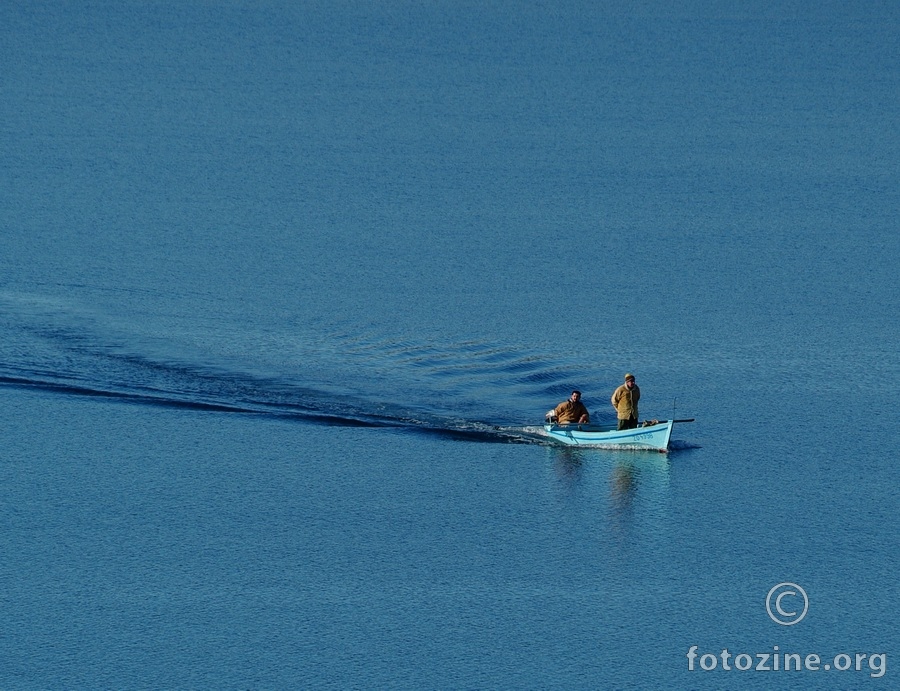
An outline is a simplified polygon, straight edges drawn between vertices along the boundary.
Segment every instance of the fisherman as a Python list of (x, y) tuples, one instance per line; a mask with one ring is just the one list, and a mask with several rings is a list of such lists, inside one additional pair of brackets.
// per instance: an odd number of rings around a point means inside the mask
[(558, 424), (579, 423), (589, 423), (590, 419), (589, 413), (587, 409), (581, 401), (581, 391), (574, 390), (569, 399), (561, 403), (551, 412), (555, 417)]
[(617, 412), (618, 425), (617, 430), (623, 430), (636, 428), (638, 424), (638, 402), (640, 398), (640, 388), (636, 385), (634, 375), (630, 373), (625, 373), (625, 383), (616, 388), (611, 398), (611, 402)]

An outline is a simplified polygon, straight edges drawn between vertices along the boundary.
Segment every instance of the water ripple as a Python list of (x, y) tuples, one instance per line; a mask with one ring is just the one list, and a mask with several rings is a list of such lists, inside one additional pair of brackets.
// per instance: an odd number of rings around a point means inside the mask
[(310, 325), (292, 331), (248, 333), (206, 324), (184, 325), (168, 334), (142, 331), (139, 324), (113, 319), (57, 301), (0, 294), (0, 323), (7, 336), (0, 348), (0, 385), (39, 388), (64, 395), (99, 396), (143, 404), (300, 419), (335, 425), (386, 426), (474, 441), (544, 443), (518, 425), (538, 420), (545, 410), (586, 377), (586, 367), (533, 350), (479, 341), (440, 343), (393, 339), (378, 331), (361, 332)]

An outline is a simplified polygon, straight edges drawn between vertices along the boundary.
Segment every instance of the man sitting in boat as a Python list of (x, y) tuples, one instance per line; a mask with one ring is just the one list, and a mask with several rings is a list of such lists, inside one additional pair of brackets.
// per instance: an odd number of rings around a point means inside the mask
[(612, 405), (616, 408), (618, 421), (618, 430), (623, 430), (636, 428), (638, 424), (638, 403), (640, 396), (640, 388), (636, 385), (634, 375), (628, 372), (625, 376), (625, 383), (619, 386), (612, 395), (611, 400)]
[(547, 416), (553, 416), (558, 424), (581, 423), (588, 423), (590, 419), (589, 412), (581, 401), (581, 391), (574, 390), (569, 399), (561, 403)]

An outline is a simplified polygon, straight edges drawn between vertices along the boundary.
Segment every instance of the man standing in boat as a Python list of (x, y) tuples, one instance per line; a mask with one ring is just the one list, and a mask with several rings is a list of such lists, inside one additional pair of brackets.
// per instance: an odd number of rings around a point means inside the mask
[(626, 373), (625, 378), (625, 383), (619, 386), (612, 395), (611, 400), (612, 405), (616, 408), (618, 421), (618, 430), (623, 430), (636, 428), (638, 423), (638, 403), (640, 396), (640, 388), (636, 385), (634, 375), (630, 373)]
[(581, 401), (581, 391), (574, 390), (569, 399), (559, 404), (553, 411), (558, 424), (581, 423), (589, 423), (589, 412)]

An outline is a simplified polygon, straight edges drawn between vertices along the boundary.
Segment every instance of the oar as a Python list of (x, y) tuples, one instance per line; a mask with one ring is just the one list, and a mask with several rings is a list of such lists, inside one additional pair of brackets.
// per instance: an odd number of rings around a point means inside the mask
[(694, 417), (689, 419), (677, 419), (671, 421), (674, 423), (686, 423), (693, 422), (695, 421)]

